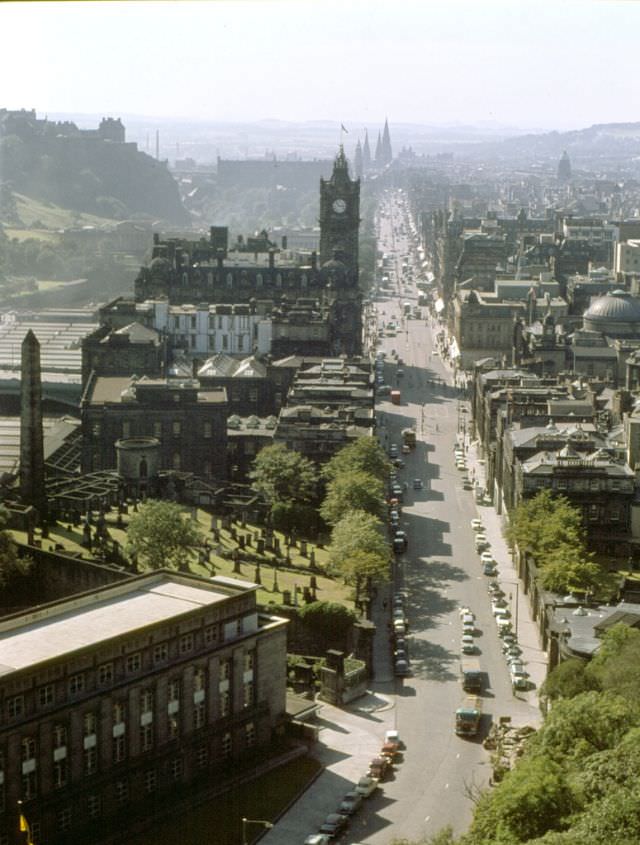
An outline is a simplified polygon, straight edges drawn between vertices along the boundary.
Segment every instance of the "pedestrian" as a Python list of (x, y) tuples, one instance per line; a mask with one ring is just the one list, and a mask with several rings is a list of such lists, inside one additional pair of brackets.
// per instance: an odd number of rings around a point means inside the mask
[(388, 604), (386, 599), (384, 599), (382, 604), (383, 610), (386, 611)]

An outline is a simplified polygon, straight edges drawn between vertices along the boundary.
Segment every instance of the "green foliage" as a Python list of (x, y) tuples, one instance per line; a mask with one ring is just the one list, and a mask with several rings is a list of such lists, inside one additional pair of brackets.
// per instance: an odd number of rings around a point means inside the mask
[(541, 689), (541, 696), (553, 701), (562, 698), (571, 698), (595, 688), (595, 683), (587, 671), (587, 665), (584, 661), (577, 659), (570, 659), (561, 662), (548, 675)]
[(397, 839), (397, 838), (392, 839), (389, 845), (455, 845), (455, 841), (452, 828), (447, 826), (434, 834), (423, 837), (418, 840)]
[(32, 562), (31, 558), (20, 558), (18, 555), (18, 550), (9, 531), (6, 528), (8, 521), (8, 514), (5, 508), (0, 505), (0, 587), (4, 587), (15, 578), (27, 575), (32, 567)]
[(372, 515), (360, 510), (354, 510), (348, 512), (333, 528), (330, 545), (328, 549), (331, 571), (348, 578), (349, 563), (355, 555), (362, 553), (384, 559), (388, 561), (390, 557), (390, 552), (388, 544), (383, 535), (381, 521)]
[(587, 550), (585, 533), (580, 512), (564, 496), (555, 496), (546, 488), (530, 500), (523, 501), (515, 510), (507, 531), (507, 537), (510, 543), (519, 547), (522, 552), (531, 552), (539, 569), (541, 583), (544, 588), (555, 592), (580, 591), (589, 589), (596, 585), (601, 575), (601, 570), (593, 561), (592, 556)]
[(292, 530), (303, 532), (305, 536), (316, 536), (321, 528), (321, 522), (317, 511), (313, 506), (293, 503), (277, 502), (270, 507), (273, 529), (289, 534)]
[(139, 512), (131, 517), (127, 532), (127, 542), (125, 550), (129, 557), (135, 557), (139, 563), (150, 569), (168, 567), (186, 571), (194, 548), (202, 544), (204, 538), (197, 522), (185, 517), (180, 506), (170, 502), (149, 500), (140, 507)]
[(385, 507), (383, 482), (374, 476), (366, 472), (354, 470), (349, 470), (340, 473), (329, 482), (325, 499), (320, 508), (321, 515), (328, 524), (335, 525), (350, 510), (361, 510), (380, 518), (384, 515)]
[(343, 473), (353, 471), (366, 473), (382, 481), (388, 477), (391, 466), (384, 451), (376, 439), (361, 437), (338, 452), (328, 461), (323, 470), (323, 476), (330, 481)]
[(637, 701), (640, 688), (640, 631), (627, 625), (620, 623), (605, 632), (599, 651), (587, 667), (586, 672), (594, 686), (621, 696), (631, 701)]
[(351, 627), (357, 620), (356, 614), (341, 604), (327, 601), (316, 601), (303, 606), (299, 610), (299, 615), (305, 626), (316, 642), (319, 650), (325, 650), (332, 643), (343, 642)]
[(553, 760), (559, 763), (570, 761), (580, 763), (592, 754), (612, 748), (621, 740), (627, 731), (640, 723), (640, 711), (638, 706), (613, 693), (590, 691), (568, 699), (562, 699), (556, 702), (547, 717), (543, 726), (529, 744), (531, 754), (542, 755), (549, 761)]
[(317, 471), (314, 463), (296, 451), (288, 450), (284, 444), (278, 443), (262, 449), (256, 457), (251, 475), (253, 488), (264, 495), (270, 503), (308, 504), (314, 500), (317, 490)]

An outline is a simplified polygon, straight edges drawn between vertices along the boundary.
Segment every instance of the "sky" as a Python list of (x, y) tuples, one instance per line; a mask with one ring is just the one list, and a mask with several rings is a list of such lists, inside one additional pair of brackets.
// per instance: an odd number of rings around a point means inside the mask
[(640, 0), (317, 0), (217, 0), (151, 2), (0, 2), (0, 52), (1, 108), (35, 108), (39, 116), (49, 113), (132, 115), (212, 121), (325, 120), (380, 123), (387, 115), (391, 123), (441, 124), (494, 123), (525, 128), (572, 129), (597, 123), (640, 120), (638, 85), (640, 77)]

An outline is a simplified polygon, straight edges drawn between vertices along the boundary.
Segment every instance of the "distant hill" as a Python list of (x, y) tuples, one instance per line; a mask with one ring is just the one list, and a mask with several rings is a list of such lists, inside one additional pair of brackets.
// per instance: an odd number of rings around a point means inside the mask
[(189, 215), (182, 205), (177, 185), (165, 165), (137, 149), (136, 145), (102, 138), (97, 131), (81, 131), (72, 123), (57, 124), (37, 119), (32, 112), (10, 113), (0, 109), (0, 181), (8, 182), (14, 191), (43, 202), (50, 202), (65, 208), (109, 218), (120, 219), (143, 216), (183, 225), (189, 222)]
[(501, 145), (501, 151), (518, 155), (559, 157), (565, 149), (572, 158), (595, 158), (603, 156), (610, 158), (629, 158), (640, 156), (640, 121), (627, 123), (595, 124), (590, 127), (578, 130), (521, 135), (504, 140)]

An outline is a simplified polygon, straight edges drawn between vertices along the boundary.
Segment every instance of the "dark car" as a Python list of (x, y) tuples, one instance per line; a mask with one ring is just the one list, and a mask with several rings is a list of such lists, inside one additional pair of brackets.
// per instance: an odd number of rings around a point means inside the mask
[(332, 813), (326, 817), (325, 821), (319, 828), (319, 832), (326, 834), (331, 838), (335, 838), (345, 830), (348, 825), (348, 816), (341, 813)]
[(402, 541), (403, 545), (403, 550), (406, 550), (408, 546), (408, 538), (406, 532), (400, 529), (394, 529), (394, 544), (396, 540)]
[(402, 539), (398, 538), (394, 538), (393, 543), (393, 552), (396, 554), (402, 554), (406, 549), (405, 543)]
[(413, 489), (416, 490), (422, 490), (423, 488), (423, 483), (422, 479), (418, 478), (414, 478), (413, 481)]
[(356, 791), (351, 791), (346, 793), (338, 809), (338, 813), (349, 816), (354, 814), (360, 807), (364, 797)]
[(394, 661), (394, 672), (396, 676), (400, 677), (404, 677), (408, 676), (411, 672), (409, 663), (410, 662), (406, 659), (399, 658)]

